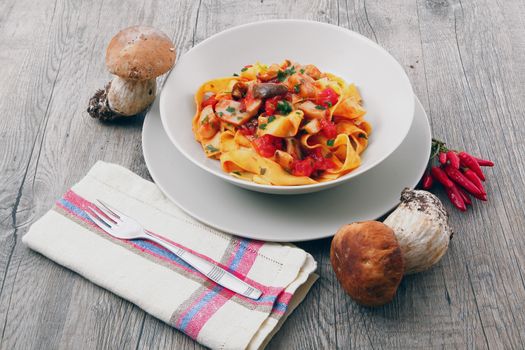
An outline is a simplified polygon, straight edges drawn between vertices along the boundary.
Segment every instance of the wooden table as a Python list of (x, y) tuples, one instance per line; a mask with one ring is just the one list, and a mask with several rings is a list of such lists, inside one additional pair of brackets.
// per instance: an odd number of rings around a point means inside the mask
[(320, 280), (273, 340), (269, 348), (296, 349), (353, 348), (524, 348), (525, 335), (525, 116), (525, 4), (522, 0), (490, 1), (421, 0), (417, 1), (280, 1), (276, 0), (184, 1), (167, 0), (153, 1), (64, 1), (1, 0), (0, 5), (0, 185), (0, 347), (4, 349), (107, 348), (200, 348), (192, 340), (128, 303), (20, 244), (31, 223), (45, 213), (65, 190), (82, 177), (98, 159), (123, 165), (149, 179), (141, 149), (141, 120), (104, 126), (86, 114), (87, 99), (110, 78), (103, 61), (107, 41), (121, 28), (138, 23), (153, 25), (170, 34), (181, 54), (214, 33), (239, 24), (271, 18), (305, 18), (337, 24), (363, 34), (388, 49), (402, 64), (431, 119), (434, 136), (453, 145), (496, 160), (498, 166), (488, 171), (488, 203), (478, 203), (466, 213), (455, 212), (447, 201), (456, 234), (444, 259), (429, 272), (404, 278), (393, 304), (372, 310), (358, 306), (340, 288), (329, 263), (329, 239), (300, 244), (318, 260)]

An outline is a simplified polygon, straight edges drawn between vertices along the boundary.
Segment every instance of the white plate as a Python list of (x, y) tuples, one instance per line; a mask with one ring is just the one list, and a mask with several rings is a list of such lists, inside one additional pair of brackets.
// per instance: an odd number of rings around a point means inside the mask
[[(167, 79), (160, 97), (160, 109), (164, 128), (170, 139), (181, 153), (201, 168), (228, 182), (257, 191), (281, 194), (294, 194), (311, 192), (329, 188), (356, 177), (371, 169), (389, 156), (401, 143), (408, 133), (414, 114), (414, 102), (411, 84), (402, 67), (388, 52), (364, 36), (341, 27), (317, 22), (298, 20), (277, 20), (252, 23), (221, 32), (201, 42), (181, 57)], [(277, 63), (289, 59), (305, 64), (314, 64), (324, 71), (334, 73), (347, 81), (356, 83), (361, 92), (367, 113), (366, 118), (372, 125), (373, 131), (369, 139), (369, 144), (362, 156), (362, 162), (359, 168), (335, 180), (312, 185), (294, 186), (268, 186), (238, 179), (221, 170), (220, 162), (206, 157), (199, 143), (195, 142), (192, 130), (192, 118), (195, 112), (194, 95), (200, 86), (208, 80), (232, 75), (246, 65), (259, 61), (263, 63)]]
[(422, 176), (430, 154), (431, 140), (430, 126), (423, 107), (417, 99), (414, 121), (407, 137), (397, 150), (386, 160), (372, 170), (348, 183), (326, 191), (296, 196), (276, 196), (245, 190), (230, 184), (204, 171), (186, 159), (171, 143), (162, 126), (157, 102), (153, 105), (144, 122), (142, 142), (145, 161), (153, 179), (165, 195), (190, 215), (202, 222), (217, 229), (240, 236), (268, 241), (299, 241), (310, 240), (332, 236), (341, 225), (352, 222), (375, 219), (385, 214), (399, 202), (400, 193), (404, 187), (414, 187)]

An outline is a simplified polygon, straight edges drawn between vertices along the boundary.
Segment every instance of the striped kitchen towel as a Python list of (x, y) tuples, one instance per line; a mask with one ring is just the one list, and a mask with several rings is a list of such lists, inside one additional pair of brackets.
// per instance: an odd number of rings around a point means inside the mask
[[(228, 235), (208, 227), (194, 220), (165, 198), (156, 185), (117, 165), (98, 162), (80, 182), (75, 185), (57, 202), (53, 208), (34, 224), (23, 238), (23, 242), (36, 251), (83, 276), (98, 285), (132, 302), (147, 312), (183, 332), (203, 345), (216, 349), (263, 349), (288, 316), (303, 299), (317, 277), (314, 273), (317, 264), (310, 254), (291, 245), (255, 241)], [(82, 209), (96, 199), (101, 199), (139, 221), (149, 230), (214, 261), (263, 291), (261, 298), (255, 301), (235, 294), (210, 281), (172, 254), (154, 243), (142, 240), (125, 241), (113, 238), (94, 225)]]

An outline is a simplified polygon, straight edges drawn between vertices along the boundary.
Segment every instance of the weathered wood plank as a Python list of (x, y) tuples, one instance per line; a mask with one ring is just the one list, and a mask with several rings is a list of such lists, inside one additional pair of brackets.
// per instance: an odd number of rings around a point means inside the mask
[[(14, 284), (21, 261), (15, 252), (20, 227), (27, 223), (21, 215), (27, 215), (27, 202), (23, 197), (22, 190), (32, 176), (30, 172), (30, 161), (37, 157), (49, 113), (49, 106), (59, 68), (54, 38), (51, 33), (56, 24), (56, 5), (50, 2), (31, 5), (29, 2), (17, 2), (5, 1), (3, 7), (0, 29), (0, 60), (0, 73), (3, 83), (0, 88), (0, 109), (4, 112), (0, 122), (1, 146), (1, 163), (0, 181), (2, 188), (0, 195), (0, 322), (2, 329), (2, 338), (4, 337)], [(21, 26), (22, 21), (27, 21), (42, 30), (36, 31), (30, 26)], [(24, 8), (33, 7), (34, 12), (25, 13)]]

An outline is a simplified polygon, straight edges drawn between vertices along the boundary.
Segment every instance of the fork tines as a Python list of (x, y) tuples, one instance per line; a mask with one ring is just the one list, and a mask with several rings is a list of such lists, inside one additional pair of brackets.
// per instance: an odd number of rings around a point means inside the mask
[(115, 209), (113, 209), (108, 205), (100, 200), (96, 199), (100, 204), (100, 206), (92, 203), (87, 207), (85, 211), (89, 218), (98, 226), (103, 229), (111, 227), (116, 224), (120, 221), (120, 216)]

